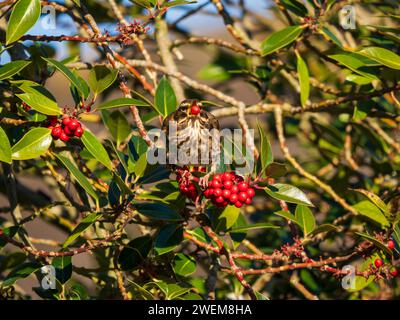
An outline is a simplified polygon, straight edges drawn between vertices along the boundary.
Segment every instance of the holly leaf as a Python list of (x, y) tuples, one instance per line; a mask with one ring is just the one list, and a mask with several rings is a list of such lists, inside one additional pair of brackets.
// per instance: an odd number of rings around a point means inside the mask
[(48, 149), (52, 141), (51, 130), (46, 128), (34, 128), (29, 131), (13, 146), (11, 150), (12, 154), (12, 159), (17, 160), (26, 160), (36, 158), (44, 154)]
[(157, 88), (155, 96), (155, 107), (159, 114), (165, 118), (170, 114), (176, 110), (177, 106), (177, 102), (175, 94), (173, 89), (166, 77), (164, 76), (160, 81)]
[(295, 26), (290, 26), (282, 30), (275, 32), (264, 40), (261, 45), (262, 56), (265, 56), (275, 52), (280, 49), (288, 45), (294, 41), (299, 37), (303, 30), (302, 26), (298, 25), (293, 25)]

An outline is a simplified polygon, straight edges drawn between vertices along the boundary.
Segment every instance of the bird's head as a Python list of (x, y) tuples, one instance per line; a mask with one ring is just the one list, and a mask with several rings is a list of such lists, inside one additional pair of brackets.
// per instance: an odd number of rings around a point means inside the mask
[(179, 106), (179, 110), (185, 113), (187, 116), (192, 117), (196, 117), (199, 115), (200, 115), (202, 104), (198, 100), (192, 99), (186, 99), (188, 100), (184, 100)]

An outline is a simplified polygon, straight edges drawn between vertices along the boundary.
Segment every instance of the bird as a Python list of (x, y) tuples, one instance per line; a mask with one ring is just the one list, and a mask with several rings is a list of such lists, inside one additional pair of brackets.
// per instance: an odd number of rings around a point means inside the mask
[(177, 109), (165, 118), (162, 125), (162, 129), (166, 138), (166, 145), (167, 165), (174, 170), (188, 168), (190, 172), (200, 171), (201, 172), (208, 171), (199, 181), (199, 185), (204, 188), (207, 186), (210, 175), (216, 172), (218, 166), (220, 150), (219, 135), (220, 126), (217, 118), (211, 113), (205, 110), (201, 102), (195, 99), (186, 99), (180, 103)]

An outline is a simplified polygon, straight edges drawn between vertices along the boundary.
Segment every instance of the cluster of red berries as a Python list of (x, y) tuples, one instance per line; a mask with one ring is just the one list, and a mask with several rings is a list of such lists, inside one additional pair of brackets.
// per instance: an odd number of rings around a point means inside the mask
[(59, 124), (57, 117), (49, 117), (48, 120), (49, 124), (48, 128), (52, 129), (51, 133), (52, 137), (56, 140), (60, 139), (62, 141), (67, 142), (72, 137), (77, 137), (79, 138), (83, 136), (84, 130), (80, 123), (77, 119), (69, 117), (70, 116), (65, 116)]
[(249, 185), (242, 177), (237, 175), (232, 172), (227, 172), (223, 173), (214, 175), (209, 183), (208, 188), (204, 192), (204, 196), (212, 201), (216, 206), (220, 207), (224, 207), (231, 204), (239, 208), (246, 204), (251, 204), (253, 198), (255, 194), (255, 190), (249, 186)]
[(180, 191), (187, 197), (193, 201), (195, 201), (198, 196), (198, 191), (196, 187), (193, 182), (189, 180), (184, 178), (182, 173), (178, 171), (177, 176), (177, 180), (179, 184)]

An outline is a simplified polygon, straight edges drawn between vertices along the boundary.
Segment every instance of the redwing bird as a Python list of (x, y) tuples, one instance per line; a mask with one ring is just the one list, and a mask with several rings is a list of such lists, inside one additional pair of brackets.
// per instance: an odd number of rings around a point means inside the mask
[(190, 171), (201, 171), (202, 168), (208, 169), (208, 173), (204, 177), (200, 178), (199, 184), (203, 187), (207, 185), (209, 176), (216, 171), (218, 163), (217, 163), (220, 150), (219, 137), (219, 123), (215, 116), (204, 110), (202, 105), (199, 101), (192, 99), (186, 99), (179, 105), (177, 110), (166, 117), (163, 123), (162, 128), (166, 136), (166, 140), (167, 162), (170, 167), (176, 170), (180, 167), (188, 167)]

